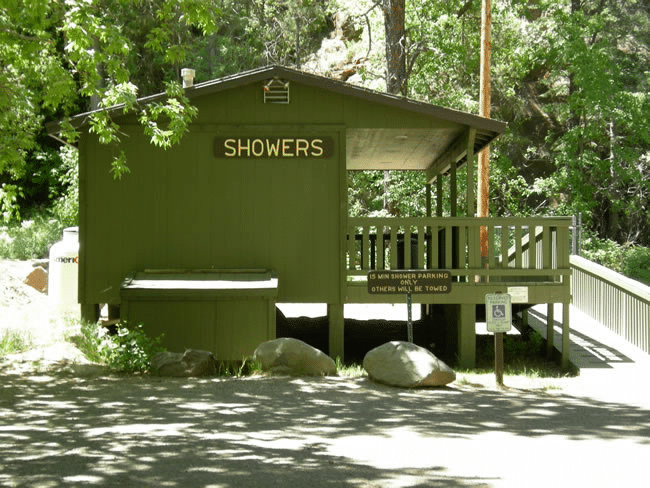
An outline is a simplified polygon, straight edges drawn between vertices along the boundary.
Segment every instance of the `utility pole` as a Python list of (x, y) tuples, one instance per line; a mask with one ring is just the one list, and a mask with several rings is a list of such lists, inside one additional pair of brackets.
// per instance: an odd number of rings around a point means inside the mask
[[(482, 0), (481, 29), (480, 81), (479, 104), (479, 116), (490, 118), (491, 90), (491, 77), (490, 73), (491, 57), (491, 0)], [(477, 215), (480, 218), (488, 216), (489, 210), (489, 145), (479, 153), (478, 166)], [(487, 229), (481, 226), (481, 233), (480, 237), (481, 245), (481, 256), (486, 261), (488, 254), (488, 248)]]
[[(480, 69), (479, 116), (490, 118), (491, 90), (491, 0), (482, 0), (481, 15), (481, 44)], [(479, 153), (478, 165), (477, 214), (479, 218), (487, 217), (489, 212), (489, 145)], [(496, 382), (498, 387), (503, 387), (503, 332), (495, 332), (494, 337)], [(486, 226), (480, 226), (480, 240), (481, 256), (484, 267), (488, 267), (488, 235)], [(490, 278), (486, 276), (486, 281)]]

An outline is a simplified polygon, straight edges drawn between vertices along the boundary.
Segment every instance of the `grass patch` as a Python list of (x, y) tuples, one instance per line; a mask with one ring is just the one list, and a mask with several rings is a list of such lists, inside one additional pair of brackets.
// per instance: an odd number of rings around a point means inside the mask
[(3, 357), (7, 355), (20, 353), (28, 350), (32, 347), (33, 341), (31, 333), (12, 329), (6, 329), (0, 333), (0, 357)]
[[(561, 367), (555, 349), (551, 357), (547, 357), (545, 340), (535, 331), (531, 330), (524, 334), (518, 335), (504, 334), (504, 375), (513, 376), (524, 376), (532, 379), (537, 378), (558, 378), (574, 376), (578, 375), (578, 369), (570, 365), (568, 370)], [(476, 361), (476, 367), (466, 373), (488, 373), (494, 371), (494, 335), (477, 336)]]
[(223, 377), (233, 377), (238, 378), (252, 376), (259, 376), (264, 374), (260, 361), (250, 358), (245, 358), (241, 361), (217, 361), (217, 371), (216, 376)]
[(348, 378), (357, 378), (367, 376), (366, 372), (362, 365), (357, 363), (345, 363), (337, 356), (335, 361), (337, 369), (338, 376)]

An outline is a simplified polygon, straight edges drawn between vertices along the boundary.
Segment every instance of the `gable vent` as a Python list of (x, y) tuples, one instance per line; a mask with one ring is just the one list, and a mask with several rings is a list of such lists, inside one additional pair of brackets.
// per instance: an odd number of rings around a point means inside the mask
[(274, 78), (266, 83), (263, 88), (264, 94), (264, 103), (276, 103), (289, 104), (289, 82), (278, 78)]

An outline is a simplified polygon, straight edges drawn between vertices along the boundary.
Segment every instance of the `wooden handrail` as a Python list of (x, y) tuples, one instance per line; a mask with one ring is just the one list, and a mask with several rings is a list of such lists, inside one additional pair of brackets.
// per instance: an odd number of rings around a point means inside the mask
[[(349, 276), (358, 276), (372, 269), (450, 269), (455, 276), (470, 280), (476, 276), (517, 277), (548, 281), (565, 280), (570, 273), (569, 258), (569, 231), (572, 221), (570, 217), (510, 217), (504, 218), (492, 217), (479, 219), (468, 217), (409, 217), (405, 218), (389, 217), (349, 217), (348, 222), (347, 270)], [(482, 226), (488, 228), (489, 252), (486, 270), (480, 256), (479, 230)], [(535, 236), (533, 246), (529, 238), (531, 231)]]

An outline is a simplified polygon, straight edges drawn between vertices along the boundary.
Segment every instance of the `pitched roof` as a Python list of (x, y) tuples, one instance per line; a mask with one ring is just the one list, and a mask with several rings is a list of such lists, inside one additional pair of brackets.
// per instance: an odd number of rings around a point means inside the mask
[[(477, 153), (505, 131), (506, 123), (460, 111), (434, 105), (361, 87), (337, 80), (281, 66), (273, 65), (254, 69), (196, 84), (186, 89), (185, 94), (191, 99), (257, 82), (263, 82), (276, 78), (325, 90), (403, 111), (421, 115), (449, 123), (456, 127), (444, 129), (401, 129), (398, 135), (395, 128), (359, 128), (347, 129), (347, 169), (390, 169), (425, 170), (434, 167), (436, 172), (446, 172), (453, 159), (458, 166), (465, 162), (465, 142), (469, 128), (475, 130), (473, 150)], [(83, 126), (93, 112), (88, 112), (73, 117), (72, 124), (78, 127)], [(163, 99), (167, 94), (161, 93), (141, 98), (138, 102), (144, 104)], [(48, 131), (52, 134), (58, 132), (59, 124), (48, 125)], [(120, 110), (120, 105), (107, 110)]]

